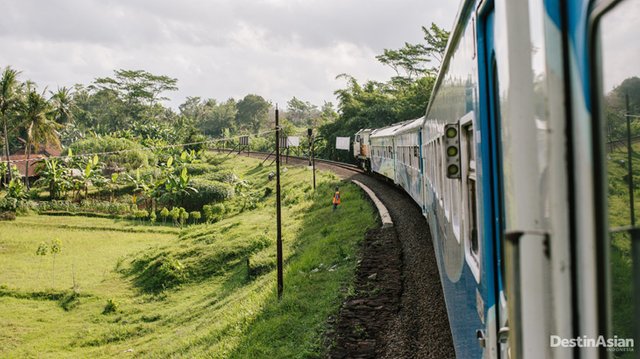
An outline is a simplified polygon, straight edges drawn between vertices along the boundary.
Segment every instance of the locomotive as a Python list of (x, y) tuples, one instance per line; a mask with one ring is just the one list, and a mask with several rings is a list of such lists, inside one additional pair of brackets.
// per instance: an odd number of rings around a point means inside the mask
[(635, 196), (640, 157), (633, 156), (634, 144), (630, 139), (626, 147), (609, 145), (640, 134), (635, 119), (640, 117), (640, 90), (632, 91), (640, 72), (639, 28), (633, 25), (640, 12), (640, 0), (528, 0), (478, 0), (462, 1), (424, 117), (376, 129), (362, 129), (355, 134), (353, 152), (361, 167), (389, 179), (405, 190), (422, 210), (429, 228), (442, 283), (456, 354), (458, 358), (583, 358), (640, 357), (640, 348), (633, 350), (634, 335), (640, 334), (640, 230), (635, 223)]

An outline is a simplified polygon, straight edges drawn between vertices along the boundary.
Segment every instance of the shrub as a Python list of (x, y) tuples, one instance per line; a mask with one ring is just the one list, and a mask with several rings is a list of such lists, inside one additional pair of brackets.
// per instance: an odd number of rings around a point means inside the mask
[(239, 180), (238, 176), (234, 173), (229, 171), (221, 171), (219, 172), (206, 173), (201, 177), (204, 179), (212, 181), (216, 181), (226, 183), (233, 184)]
[(202, 217), (201, 212), (197, 211), (193, 211), (189, 213), (189, 217), (194, 220), (192, 221), (195, 223), (199, 222), (199, 221), (201, 218)]
[(224, 204), (220, 203), (215, 203), (217, 204), (207, 205), (203, 206), (203, 210), (205, 217), (206, 221), (210, 223), (219, 221), (223, 216), (225, 212), (225, 208)]
[[(65, 295), (60, 299), (59, 303), (62, 308), (66, 311), (69, 311), (77, 307), (80, 303), (80, 293), (76, 291), (69, 291), (65, 293)], [(105, 309), (106, 311), (106, 306)]]
[(234, 191), (233, 187), (225, 183), (200, 179), (193, 179), (191, 183), (192, 187), (196, 189), (198, 193), (191, 193), (184, 196), (182, 202), (187, 210), (199, 210), (203, 208), (203, 206), (214, 202), (221, 202), (234, 196)]
[(187, 280), (187, 274), (184, 265), (170, 254), (163, 253), (154, 257), (153, 256), (145, 255), (133, 261), (132, 266), (134, 272), (138, 272), (135, 282), (139, 287), (148, 292), (159, 292), (179, 285), (183, 283)]
[(178, 174), (180, 169), (183, 167), (187, 168), (189, 175), (194, 176), (202, 175), (211, 171), (212, 167), (211, 165), (203, 163), (186, 163), (181, 166), (181, 167), (177, 168)]
[(167, 217), (169, 217), (170, 213), (169, 211), (165, 206), (160, 212), (160, 216), (163, 220), (163, 223), (167, 223), (166, 222)]
[(151, 163), (155, 163), (155, 156), (148, 150), (138, 143), (124, 138), (117, 138), (109, 136), (104, 136), (86, 139), (79, 141), (71, 145), (72, 152), (78, 155), (89, 153), (94, 153), (120, 151), (126, 151), (109, 155), (103, 160), (107, 167), (123, 167), (129, 170), (141, 167), (146, 167)]
[(15, 198), (10, 197), (0, 198), (0, 211), (10, 211), (15, 212), (17, 208), (18, 204), (18, 200)]
[(117, 312), (119, 305), (113, 298), (109, 298), (111, 299), (108, 299), (106, 304), (103, 310), (102, 314), (108, 314)]

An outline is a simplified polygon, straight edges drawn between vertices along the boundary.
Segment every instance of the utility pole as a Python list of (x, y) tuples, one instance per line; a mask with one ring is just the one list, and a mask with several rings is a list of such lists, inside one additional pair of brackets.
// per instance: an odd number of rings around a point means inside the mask
[(635, 228), (635, 219), (634, 196), (634, 187), (633, 174), (632, 159), (632, 155), (631, 128), (630, 122), (632, 117), (630, 112), (629, 97), (628, 92), (625, 96), (626, 111), (627, 133), (627, 146), (628, 168), (628, 173), (629, 181), (628, 179), (629, 193), (630, 212), (631, 222), (631, 226)]
[(276, 215), (277, 237), (277, 288), (278, 300), (281, 300), (283, 289), (283, 252), (282, 245), (281, 222), (281, 197), (280, 174), (280, 143), (279, 111), (276, 103), (275, 116), (275, 125), (276, 131), (275, 138), (276, 142), (275, 146), (276, 158)]
[(313, 186), (314, 192), (316, 189), (316, 181), (315, 168), (314, 147), (314, 142), (313, 129), (309, 127), (308, 131), (309, 147), (310, 158), (309, 156), (309, 165), (312, 166), (313, 180)]

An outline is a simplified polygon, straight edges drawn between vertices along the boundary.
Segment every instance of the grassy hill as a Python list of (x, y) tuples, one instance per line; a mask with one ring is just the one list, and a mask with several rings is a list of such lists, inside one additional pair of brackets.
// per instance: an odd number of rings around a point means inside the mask
[[(631, 239), (627, 232), (617, 232), (611, 234), (611, 250), (610, 255), (612, 287), (613, 333), (622, 338), (633, 338), (633, 293)], [(629, 199), (627, 152), (625, 147), (608, 154), (608, 179), (609, 189), (608, 198), (609, 222), (611, 228), (631, 226)], [(633, 144), (633, 177), (635, 189), (634, 207), (636, 218), (636, 227), (639, 223), (640, 207), (640, 193), (637, 189), (640, 185), (640, 144)], [(616, 353), (616, 357), (631, 357), (632, 353)]]
[[(0, 357), (109, 357), (113, 356), (243, 358), (279, 357), (306, 358), (323, 356), (324, 338), (328, 318), (337, 312), (341, 300), (349, 291), (356, 263), (357, 245), (367, 229), (375, 226), (373, 210), (358, 188), (349, 184), (340, 184), (344, 206), (334, 213), (330, 205), (332, 189), (340, 181), (332, 174), (320, 172), (318, 190), (314, 193), (310, 185), (310, 172), (305, 168), (288, 168), (283, 174), (283, 234), (285, 258), (285, 291), (282, 301), (277, 300), (275, 290), (275, 197), (267, 174), (274, 170), (246, 157), (228, 157), (218, 165), (251, 184), (252, 191), (263, 195), (248, 205), (240, 193), (229, 206), (237, 207), (217, 223), (193, 225), (184, 228), (112, 219), (63, 216), (21, 216), (14, 222), (0, 222)], [(61, 241), (61, 251), (55, 257), (35, 255), (41, 242), (49, 244), (56, 239)]]

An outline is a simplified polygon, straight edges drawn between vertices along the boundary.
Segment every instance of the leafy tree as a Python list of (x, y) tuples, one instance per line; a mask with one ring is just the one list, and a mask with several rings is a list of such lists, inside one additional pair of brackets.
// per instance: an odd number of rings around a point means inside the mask
[(173, 207), (169, 213), (173, 221), (174, 225), (177, 225), (180, 217), (180, 209), (177, 207)]
[(52, 287), (55, 287), (55, 262), (57, 255), (61, 252), (62, 248), (62, 242), (57, 238), (53, 240), (52, 241), (50, 247), (50, 251), (53, 256), (53, 259), (52, 264), (53, 262), (52, 271)]
[(204, 120), (199, 124), (199, 128), (206, 134), (215, 137), (225, 137), (225, 131), (230, 134), (236, 132), (236, 118), (238, 114), (238, 108), (235, 100), (231, 98), (224, 102), (218, 104), (213, 100), (209, 100), (204, 103), (205, 111)]
[(194, 224), (196, 224), (201, 219), (202, 215), (200, 211), (191, 211), (193, 212), (189, 212), (189, 217), (192, 219)]
[(187, 220), (189, 218), (189, 214), (184, 208), (180, 207), (179, 210), (179, 219), (180, 227), (182, 228), (184, 224)]
[(44, 256), (46, 256), (49, 252), (49, 248), (46, 242), (41, 242), (38, 247), (36, 251), (36, 255), (40, 257), (40, 264), (38, 270), (37, 277), (39, 280), (40, 276), (40, 272), (42, 268)]
[[(390, 67), (396, 72), (396, 77), (410, 81), (421, 76), (428, 75), (435, 75), (443, 59), (448, 39), (450, 33), (440, 28), (433, 22), (430, 28), (422, 27), (426, 44), (415, 44), (405, 43), (404, 47), (397, 50), (384, 49), (383, 54), (375, 56), (381, 63)], [(437, 61), (437, 66), (429, 68), (426, 65), (433, 60)]]
[[(17, 95), (17, 90), (19, 83), (17, 79), (19, 72), (9, 67), (5, 67), (0, 78), (0, 116), (2, 123), (4, 153), (6, 162), (9, 163), (10, 150), (9, 145), (9, 129), (8, 125), (9, 121), (9, 113), (16, 104), (18, 100)], [(8, 180), (12, 180), (12, 170), (11, 166), (8, 166)], [(5, 172), (1, 175), (4, 176)]]
[(292, 99), (287, 102), (287, 111), (286, 109), (287, 118), (292, 122), (297, 125), (309, 125), (313, 124), (314, 120), (320, 117), (320, 112), (316, 106), (307, 101), (303, 101), (299, 99), (294, 96)]
[(267, 123), (269, 114), (270, 104), (265, 99), (258, 95), (253, 94), (249, 94), (237, 103), (237, 111), (236, 120), (238, 129), (251, 131), (255, 133), (259, 132), (261, 127)]
[(336, 136), (350, 136), (361, 128), (377, 128), (398, 122), (413, 119), (424, 115), (435, 80), (436, 68), (427, 66), (433, 61), (440, 65), (447, 44), (449, 33), (432, 24), (429, 29), (422, 27), (426, 44), (413, 44), (405, 43), (404, 47), (397, 50), (384, 49), (384, 53), (376, 57), (382, 64), (391, 67), (397, 74), (387, 82), (368, 81), (361, 84), (352, 76), (345, 74), (337, 76), (347, 81), (346, 87), (335, 91), (338, 101), (338, 118), (333, 122), (325, 122), (320, 128), (320, 135), (316, 151), (322, 157), (346, 161), (354, 159), (350, 153), (343, 151), (337, 151), (334, 147)]
[[(627, 95), (629, 99), (629, 110), (632, 115), (640, 115), (640, 78), (636, 77), (632, 77), (626, 79), (607, 94), (605, 96), (604, 100), (606, 104), (605, 108), (607, 121), (606, 125), (607, 139), (611, 147), (622, 146), (619, 142), (623, 140), (626, 141), (627, 136), (626, 103)], [(631, 138), (640, 135), (640, 123), (634, 119), (631, 123)]]
[(95, 85), (100, 88), (110, 90), (116, 93), (128, 106), (145, 104), (152, 105), (161, 100), (167, 100), (169, 99), (161, 94), (167, 91), (177, 91), (177, 79), (162, 75), (155, 75), (143, 70), (125, 70), (121, 69), (115, 71), (114, 77), (96, 78)]
[(166, 220), (168, 216), (169, 218), (170, 212), (165, 206), (160, 212), (160, 216), (163, 220), (163, 224), (166, 224)]

